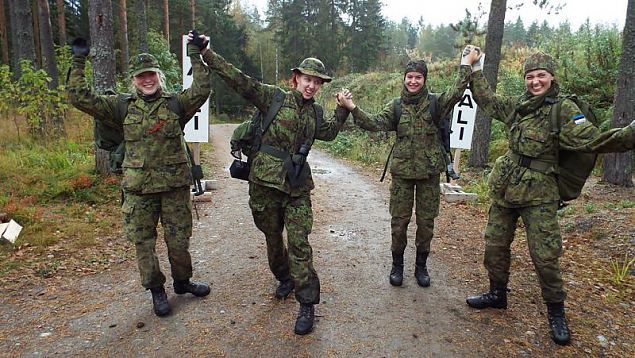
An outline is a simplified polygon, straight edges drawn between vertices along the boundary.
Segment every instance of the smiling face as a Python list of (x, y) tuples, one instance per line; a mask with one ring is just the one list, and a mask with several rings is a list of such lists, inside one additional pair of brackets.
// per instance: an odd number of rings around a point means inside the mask
[(294, 76), (295, 89), (299, 91), (302, 95), (304, 99), (310, 99), (314, 97), (317, 93), (321, 87), (323, 83), (322, 79), (318, 77), (304, 74), (300, 73), (296, 73)]
[(553, 75), (547, 71), (543, 69), (536, 69), (525, 74), (525, 81), (527, 90), (534, 96), (538, 96), (543, 94), (548, 91), (551, 86), (554, 79)]
[(425, 83), (425, 77), (422, 73), (418, 72), (409, 72), (405, 74), (404, 80), (404, 84), (406, 88), (409, 93), (414, 93), (418, 91), (422, 88)]
[(145, 95), (153, 95), (157, 91), (160, 86), (160, 81), (158, 73), (153, 71), (147, 71), (139, 74), (133, 77), (133, 82), (136, 89)]

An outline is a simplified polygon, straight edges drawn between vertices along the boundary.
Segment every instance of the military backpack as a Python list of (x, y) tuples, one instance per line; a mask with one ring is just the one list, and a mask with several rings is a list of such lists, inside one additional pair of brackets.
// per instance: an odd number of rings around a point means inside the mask
[(589, 103), (580, 98), (575, 95), (568, 95), (557, 99), (550, 111), (550, 118), (552, 126), (552, 134), (556, 144), (556, 154), (557, 176), (558, 187), (561, 200), (566, 201), (575, 199), (579, 196), (584, 185), (596, 164), (597, 153), (591, 153), (575, 152), (562, 149), (558, 145), (560, 129), (560, 119), (562, 103), (563, 99), (568, 99), (576, 104), (584, 116), (578, 119), (585, 118), (595, 126), (599, 126), (599, 121), (593, 112), (592, 107)]

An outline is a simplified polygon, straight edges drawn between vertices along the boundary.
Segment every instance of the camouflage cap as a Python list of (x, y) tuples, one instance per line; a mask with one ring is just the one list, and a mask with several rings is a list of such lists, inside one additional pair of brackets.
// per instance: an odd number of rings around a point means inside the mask
[(329, 82), (333, 79), (326, 74), (326, 69), (323, 62), (316, 58), (310, 57), (303, 60), (299, 66), (292, 69), (292, 71), (320, 78), (325, 82)]
[(160, 72), (159, 64), (157, 60), (153, 55), (146, 53), (142, 53), (132, 57), (129, 61), (129, 73), (130, 77), (136, 76), (144, 72), (152, 71), (153, 72)]
[(537, 69), (543, 69), (549, 72), (550, 74), (555, 75), (556, 64), (553, 58), (549, 55), (543, 52), (537, 52), (525, 58), (524, 67), (524, 74)]
[(417, 72), (421, 73), (425, 77), (427, 77), (427, 73), (428, 71), (427, 66), (424, 60), (420, 59), (421, 60), (412, 60), (408, 62), (406, 66), (404, 71), (404, 75), (410, 72)]

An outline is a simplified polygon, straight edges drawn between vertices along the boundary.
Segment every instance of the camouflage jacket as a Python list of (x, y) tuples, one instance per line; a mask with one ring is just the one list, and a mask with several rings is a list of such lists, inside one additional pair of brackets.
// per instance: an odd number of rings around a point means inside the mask
[[(339, 132), (349, 113), (345, 108), (337, 107), (330, 118), (326, 118), (316, 130), (316, 114), (312, 105), (313, 99), (305, 100), (299, 92), (294, 90), (285, 93), (285, 98), (282, 106), (274, 120), (262, 138), (262, 144), (272, 146), (292, 155), (296, 153), (302, 144), (312, 144), (314, 139), (329, 141), (334, 139)], [(203, 59), (228, 85), (259, 109), (262, 113), (266, 113), (269, 105), (272, 101), (276, 87), (262, 83), (242, 72), (215, 52), (209, 50), (204, 52)], [(251, 169), (249, 177), (249, 182), (277, 189), (293, 196), (298, 196), (308, 192), (315, 187), (310, 172), (304, 184), (292, 189), (289, 185), (286, 172), (283, 166), (283, 160), (271, 154), (259, 151), (251, 159)]]
[(475, 101), (490, 117), (501, 121), (506, 125), (510, 151), (496, 160), (488, 182), (491, 197), (498, 205), (509, 207), (531, 206), (560, 200), (555, 167), (545, 172), (523, 167), (516, 161), (512, 160), (513, 153), (526, 156), (555, 164), (556, 152), (559, 148), (574, 151), (599, 153), (632, 150), (635, 146), (635, 134), (633, 130), (634, 125), (610, 130), (603, 133), (582, 115), (580, 110), (573, 101), (561, 98), (562, 102), (560, 117), (560, 129), (557, 145), (554, 137), (550, 116), (551, 104), (545, 104), (536, 111), (523, 117), (514, 114), (518, 103), (517, 98), (507, 98), (493, 93), (481, 70), (472, 74), (471, 86)]
[[(189, 118), (207, 99), (211, 90), (211, 75), (203, 65), (200, 59), (192, 58), (194, 80), (191, 87), (179, 93), (165, 93), (158, 99), (147, 102), (133, 93), (128, 102), (127, 115), (123, 118), (117, 118), (117, 107), (119, 99), (117, 95), (97, 95), (86, 82), (84, 77), (85, 57), (74, 55), (67, 88), (70, 101), (75, 107), (111, 127), (120, 129), (123, 133), (125, 145), (125, 155), (123, 163), (123, 172), (122, 187), (124, 191), (144, 194), (161, 192), (189, 185), (191, 181), (188, 158), (185, 149), (183, 136), (184, 118)], [(168, 108), (168, 99), (174, 95), (188, 117), (180, 118)]]
[[(438, 126), (433, 122), (429, 109), (430, 102), (425, 95), (419, 104), (408, 104), (402, 101), (402, 113), (401, 118), (395, 118), (394, 105), (393, 101), (386, 104), (381, 112), (374, 115), (368, 114), (357, 106), (352, 112), (355, 123), (363, 129), (371, 131), (396, 131), (396, 141), (391, 160), (390, 171), (392, 175), (407, 179), (424, 179), (437, 175), (445, 170), (445, 162), (442, 145), (440, 141)], [(461, 98), (467, 86), (471, 71), (469, 66), (461, 66), (458, 79), (454, 87), (448, 91), (438, 95), (438, 114), (441, 119), (447, 118), (452, 111), (454, 106)]]

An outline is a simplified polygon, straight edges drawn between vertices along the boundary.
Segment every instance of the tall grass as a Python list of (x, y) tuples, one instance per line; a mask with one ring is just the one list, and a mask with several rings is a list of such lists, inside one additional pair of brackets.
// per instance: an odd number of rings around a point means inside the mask
[[(28, 244), (41, 249), (56, 243), (63, 238), (71, 238), (81, 245), (84, 240), (90, 240), (100, 228), (112, 230), (112, 220), (105, 217), (90, 220), (91, 213), (96, 211), (115, 212), (118, 205), (113, 205), (118, 198), (118, 182), (116, 178), (98, 176), (94, 171), (94, 155), (92, 137), (92, 120), (72, 110), (66, 123), (66, 137), (37, 141), (27, 136), (18, 137), (15, 124), (7, 118), (0, 116), (0, 212), (4, 213), (24, 227), (16, 243), (18, 245)], [(10, 250), (10, 247), (3, 246), (0, 250)], [(25, 125), (22, 121), (18, 121), (18, 125)]]

